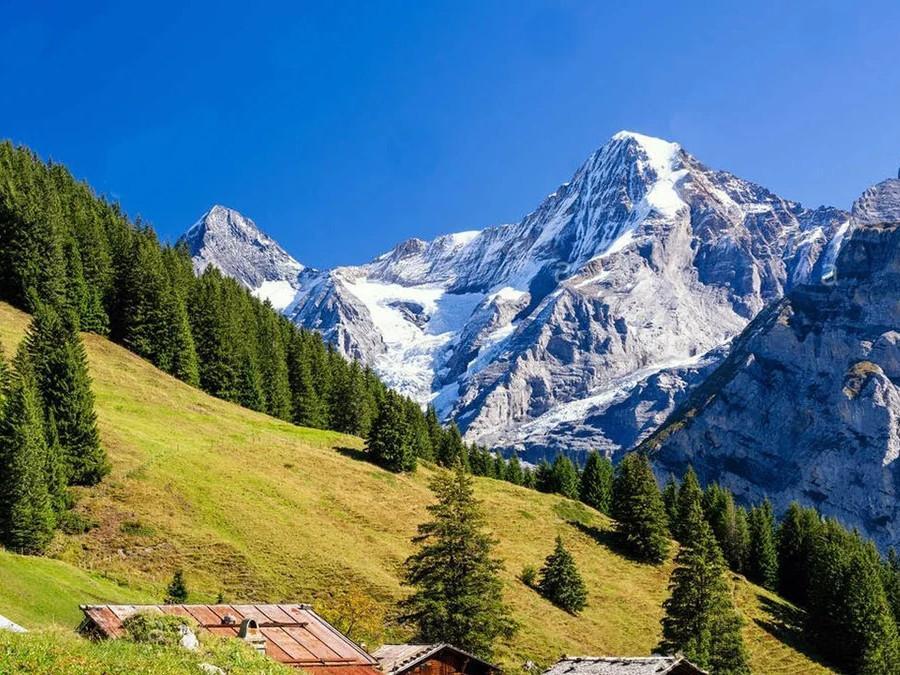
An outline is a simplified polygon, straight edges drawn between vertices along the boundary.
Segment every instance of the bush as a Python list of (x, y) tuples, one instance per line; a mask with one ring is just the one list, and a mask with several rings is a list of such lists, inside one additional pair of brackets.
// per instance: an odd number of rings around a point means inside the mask
[(84, 534), (100, 525), (94, 518), (75, 511), (70, 510), (60, 513), (57, 517), (57, 523), (60, 530), (67, 534), (71, 535)]
[(534, 588), (536, 584), (537, 571), (535, 566), (528, 564), (523, 567), (520, 577), (521, 581), (527, 586)]
[(196, 624), (188, 618), (147, 612), (143, 612), (134, 615), (126, 619), (123, 624), (127, 637), (131, 640), (138, 643), (146, 643), (167, 646), (174, 646), (179, 645), (181, 637), (180, 626), (192, 627)]

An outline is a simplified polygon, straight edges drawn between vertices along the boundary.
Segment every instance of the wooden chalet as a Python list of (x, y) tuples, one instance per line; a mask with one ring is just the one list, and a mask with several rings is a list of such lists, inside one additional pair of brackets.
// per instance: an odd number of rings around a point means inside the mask
[(501, 671), (498, 667), (447, 643), (421, 645), (413, 644), (385, 645), (376, 650), (372, 655), (377, 659), (384, 674), (389, 675), (494, 675)]
[(710, 675), (707, 671), (701, 669), (679, 654), (672, 656), (624, 657), (565, 657), (545, 671), (543, 675)]
[(211, 605), (179, 605), (81, 605), (85, 618), (80, 627), (82, 633), (99, 638), (117, 638), (125, 636), (123, 621), (138, 613), (154, 612), (187, 618), (199, 630), (222, 636), (244, 639), (257, 649), (278, 662), (307, 671), (311, 675), (382, 675), (376, 659), (314, 612), (310, 606), (297, 604)]

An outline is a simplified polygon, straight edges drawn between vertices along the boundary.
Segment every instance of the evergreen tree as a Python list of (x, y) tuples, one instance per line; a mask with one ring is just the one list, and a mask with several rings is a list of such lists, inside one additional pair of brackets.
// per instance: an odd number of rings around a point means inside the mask
[(498, 577), (503, 564), (493, 557), (494, 540), (483, 531), (484, 517), (480, 504), (475, 498), (471, 478), (458, 462), (453, 472), (439, 472), (430, 483), (438, 501), (427, 508), (433, 519), (418, 527), (418, 534), (412, 541), (419, 549), (405, 562), (405, 583), (416, 590), (401, 603), (401, 622), (415, 626), (417, 639), (428, 643), (448, 642), (486, 658), (491, 656), (497, 638), (511, 636), (516, 626), (502, 597), (502, 581)]
[(678, 485), (674, 475), (670, 473), (663, 489), (662, 494), (668, 521), (670, 532), (675, 532), (678, 519)]
[(281, 319), (272, 308), (271, 303), (256, 305), (260, 370), (263, 386), (265, 412), (274, 417), (286, 420), (292, 419), (292, 401), (286, 352), (283, 333), (281, 329)]
[(686, 502), (688, 510), (679, 512), (681, 530), (684, 539), (675, 560), (676, 566), (669, 581), (670, 596), (664, 603), (665, 616), (662, 621), (663, 639), (659, 649), (665, 653), (680, 652), (700, 667), (720, 675), (750, 675), (740, 630), (741, 621), (733, 605), (722, 556), (710, 526), (705, 520), (699, 502)]
[[(328, 428), (329, 413), (326, 399), (322, 395), (314, 380), (313, 369), (314, 363), (321, 371), (328, 368), (327, 360), (316, 357), (316, 344), (300, 331), (292, 330), (288, 341), (286, 357), (291, 400), (292, 420), (297, 425), (320, 429)], [(326, 374), (325, 379), (331, 379)]]
[(0, 418), (2, 418), (3, 410), (3, 406), (5, 402), (10, 384), (10, 372), (3, 353), (2, 346), (0, 344)]
[(72, 319), (60, 316), (50, 305), (38, 303), (24, 342), (43, 404), (55, 423), (63, 453), (66, 474), (70, 483), (77, 485), (94, 485), (109, 472), (109, 465), (100, 441), (85, 350)]
[(686, 471), (682, 479), (680, 487), (678, 491), (677, 512), (675, 527), (672, 534), (678, 541), (682, 541), (685, 534), (686, 523), (693, 511), (695, 505), (702, 505), (703, 494), (696, 475), (692, 467), (689, 466)]
[(506, 472), (506, 480), (511, 483), (517, 485), (523, 485), (525, 480), (522, 466), (517, 454), (514, 452), (507, 463)]
[(882, 565), (882, 584), (884, 588), (887, 601), (896, 622), (900, 627), (900, 558), (893, 547), (890, 547), (887, 558)]
[(578, 499), (579, 495), (580, 484), (578, 472), (573, 462), (566, 456), (562, 454), (558, 454), (554, 460), (551, 469), (551, 478), (553, 491), (573, 499)]
[(613, 485), (613, 517), (617, 520), (616, 528), (626, 548), (638, 559), (655, 563), (659, 563), (665, 560), (669, 552), (670, 544), (665, 507), (647, 457), (641, 453), (629, 453), (619, 463)]
[(171, 581), (167, 588), (164, 603), (169, 605), (176, 604), (183, 604), (187, 602), (188, 598), (188, 590), (183, 575), (183, 571), (180, 569), (175, 572)]
[(586, 606), (587, 594), (584, 582), (569, 551), (564, 546), (561, 538), (558, 534), (554, 551), (549, 555), (540, 571), (540, 576), (537, 588), (544, 597), (571, 614), (578, 614)]
[(374, 461), (383, 467), (394, 472), (413, 471), (416, 467), (416, 456), (411, 443), (410, 431), (402, 401), (399, 395), (390, 390), (382, 402), (379, 413), (371, 427), (367, 448)]
[(45, 436), (47, 443), (47, 454), (45, 470), (48, 491), (55, 516), (58, 521), (61, 514), (71, 506), (70, 499), (67, 488), (68, 484), (67, 473), (65, 461), (65, 454), (59, 439), (58, 431), (52, 411), (48, 411)]
[(493, 454), (493, 477), (499, 480), (506, 480), (506, 462), (502, 455), (498, 452)]
[(430, 439), (430, 443), (433, 453), (437, 455), (442, 442), (444, 431), (438, 419), (434, 406), (430, 405), (426, 409), (425, 419)]
[(611, 509), (613, 474), (613, 466), (610, 460), (593, 450), (588, 456), (581, 478), (580, 491), (580, 497), (581, 501), (603, 513), (609, 514)]
[(535, 487), (538, 491), (546, 493), (555, 492), (555, 484), (553, 478), (551, 467), (546, 458), (542, 458), (539, 462), (534, 471)]
[(750, 541), (748, 522), (744, 510), (736, 507), (732, 493), (714, 482), (706, 489), (703, 499), (703, 504), (705, 516), (714, 533), (729, 567), (738, 572), (743, 572), (746, 566), (749, 551)]
[(445, 467), (453, 467), (459, 463), (468, 468), (468, 454), (458, 428), (455, 423), (451, 423), (444, 433), (437, 451), (436, 456), (438, 464)]
[(771, 504), (767, 499), (759, 506), (755, 507), (751, 510), (749, 519), (750, 539), (750, 548), (748, 558), (748, 577), (753, 581), (771, 590), (776, 589), (778, 578), (778, 565), (777, 552), (775, 544), (775, 523)]
[(778, 572), (778, 589), (782, 596), (802, 606), (808, 606), (808, 590), (811, 579), (811, 562), (816, 538), (820, 529), (820, 521), (818, 515), (814, 510), (801, 508), (798, 503), (792, 502), (786, 512), (779, 529), (777, 540)]
[(34, 375), (27, 354), (20, 348), (16, 361), (0, 426), (0, 518), (0, 541), (7, 548), (18, 553), (31, 554), (42, 554), (51, 540), (55, 524), (53, 498), (48, 488), (50, 480), (48, 473), (51, 463), (44, 428), (44, 415)]
[(405, 408), (410, 434), (410, 440), (413, 450), (414, 455), (418, 458), (427, 461), (434, 461), (434, 453), (431, 443), (431, 439), (425, 417), (417, 403), (410, 399), (405, 399)]

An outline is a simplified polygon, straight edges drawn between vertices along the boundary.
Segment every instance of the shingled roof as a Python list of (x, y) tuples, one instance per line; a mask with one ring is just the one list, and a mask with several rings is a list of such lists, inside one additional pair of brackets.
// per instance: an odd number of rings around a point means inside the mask
[(86, 618), (81, 629), (99, 637), (116, 638), (125, 636), (123, 621), (137, 613), (156, 612), (192, 619), (200, 630), (227, 637), (237, 637), (243, 619), (255, 619), (265, 640), (266, 655), (281, 663), (313, 672), (317, 675), (381, 675), (377, 661), (359, 646), (324, 620), (307, 605), (296, 604), (212, 605), (81, 605)]
[(478, 662), (487, 670), (499, 671), (498, 667), (448, 643), (435, 643), (433, 644), (395, 644), (384, 645), (377, 649), (373, 654), (380, 664), (381, 668), (386, 675), (397, 675), (413, 668), (424, 661), (446, 649), (452, 651), (468, 660)]
[(568, 657), (562, 659), (545, 671), (543, 675), (708, 675), (708, 673), (699, 668), (680, 655), (674, 656), (626, 657)]

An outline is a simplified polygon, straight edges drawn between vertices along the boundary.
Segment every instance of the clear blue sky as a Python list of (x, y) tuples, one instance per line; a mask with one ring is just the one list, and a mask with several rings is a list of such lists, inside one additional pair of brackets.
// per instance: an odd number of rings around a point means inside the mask
[(191, 3), (51, 3), (0, 0), (0, 134), (70, 166), (76, 175), (153, 223), (165, 239), (174, 239), (214, 202), (232, 206), (253, 218), (304, 263), (319, 266), (364, 262), (400, 240), (518, 220), (574, 171), (588, 154), (623, 127), (677, 141), (708, 165), (728, 169), (804, 203), (847, 206), (867, 184), (896, 173), (900, 155), (900, 3), (752, 2), (658, 2), (408, 1)]

